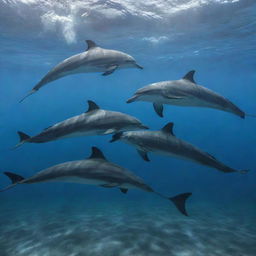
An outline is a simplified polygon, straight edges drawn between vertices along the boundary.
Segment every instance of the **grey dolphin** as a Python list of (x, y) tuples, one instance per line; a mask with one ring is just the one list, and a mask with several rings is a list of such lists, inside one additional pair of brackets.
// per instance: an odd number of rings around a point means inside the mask
[(143, 180), (124, 168), (108, 161), (97, 147), (92, 147), (92, 154), (88, 159), (77, 161), (67, 162), (50, 167), (39, 172), (31, 177), (26, 179), (14, 173), (7, 172), (3, 173), (8, 176), (13, 183), (4, 189), (0, 190), (2, 192), (15, 186), (18, 184), (29, 184), (47, 182), (69, 182), (95, 185), (107, 188), (119, 188), (123, 193), (127, 193), (128, 189), (132, 189), (135, 188), (143, 190), (147, 192), (152, 192), (160, 196), (173, 202), (179, 211), (183, 214), (187, 216), (187, 213), (185, 207), (185, 201), (192, 193), (185, 193), (172, 197), (167, 197), (155, 191), (149, 186), (145, 184)]
[(74, 137), (92, 135), (104, 135), (118, 132), (119, 131), (123, 131), (143, 129), (149, 129), (144, 125), (137, 119), (129, 115), (123, 113), (100, 109), (100, 108), (96, 103), (92, 101), (88, 101), (88, 108), (87, 112), (77, 116), (72, 117), (49, 127), (45, 129), (37, 135), (31, 137), (24, 133), (19, 131), (20, 141), (15, 147), (16, 148), (20, 146), (25, 143), (42, 143), (64, 138), (70, 137)]
[(88, 47), (86, 51), (79, 54), (74, 55), (68, 58), (61, 62), (47, 73), (41, 80), (38, 84), (36, 84), (32, 90), (19, 102), (21, 102), (26, 98), (37, 91), (42, 87), (47, 84), (60, 78), (68, 75), (80, 73), (102, 72), (104, 76), (112, 74), (116, 69), (127, 68), (135, 68), (144, 69), (139, 65), (138, 65), (133, 57), (127, 54), (120, 51), (105, 49), (100, 47), (94, 42), (90, 40), (86, 40)]
[(236, 170), (227, 166), (219, 161), (213, 156), (186, 142), (176, 137), (173, 132), (173, 123), (168, 123), (159, 131), (147, 131), (121, 132), (114, 135), (111, 141), (112, 142), (119, 140), (136, 147), (138, 152), (142, 158), (146, 161), (150, 161), (147, 154), (149, 152), (180, 158), (196, 162), (200, 164), (205, 165), (223, 172), (235, 172), (246, 173), (248, 170)]
[(166, 81), (154, 83), (137, 90), (134, 96), (127, 100), (127, 104), (136, 101), (144, 101), (153, 102), (153, 106), (157, 114), (161, 117), (163, 117), (163, 104), (175, 105), (182, 106), (187, 106), (204, 107), (217, 109), (235, 114), (243, 118), (245, 117), (245, 113), (229, 100), (213, 91), (197, 84), (196, 83), (193, 78), (195, 71), (189, 71), (181, 80)]

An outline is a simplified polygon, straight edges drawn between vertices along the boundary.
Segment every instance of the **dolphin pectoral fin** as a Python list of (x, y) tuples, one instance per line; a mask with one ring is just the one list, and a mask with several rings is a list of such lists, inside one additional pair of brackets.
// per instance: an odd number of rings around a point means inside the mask
[(128, 192), (128, 189), (124, 188), (120, 188), (120, 191), (125, 194)]
[(139, 149), (137, 149), (137, 151), (139, 154), (143, 159), (144, 160), (148, 162), (151, 160), (149, 159), (146, 151)]
[(116, 183), (105, 183), (107, 184), (103, 184), (99, 186), (106, 188), (111, 188), (116, 187), (120, 184)]
[(163, 117), (163, 105), (164, 104), (156, 103), (157, 102), (153, 103), (153, 106), (156, 113), (161, 117)]
[(107, 130), (102, 134), (106, 135), (118, 132), (115, 130), (117, 129), (109, 129)]
[(173, 197), (167, 198), (171, 201), (172, 201), (177, 208), (183, 215), (188, 216), (185, 206), (185, 203), (188, 198), (188, 197), (192, 195), (192, 193), (182, 193), (184, 194), (180, 194)]
[(123, 132), (117, 132), (119, 133), (115, 133), (112, 137), (112, 138), (109, 142), (111, 143), (121, 139)]
[(117, 65), (114, 65), (107, 68), (107, 70), (101, 75), (106, 76), (111, 74), (119, 67)]

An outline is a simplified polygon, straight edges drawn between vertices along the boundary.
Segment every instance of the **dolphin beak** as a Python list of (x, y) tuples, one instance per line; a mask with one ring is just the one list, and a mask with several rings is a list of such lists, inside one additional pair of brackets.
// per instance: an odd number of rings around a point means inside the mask
[(130, 98), (125, 102), (127, 103), (131, 103), (135, 101), (137, 99), (138, 95), (134, 95), (134, 96)]
[(140, 129), (149, 129), (149, 127), (144, 125), (139, 126), (142, 128)]
[(143, 67), (139, 65), (136, 63), (135, 62), (135, 67), (137, 67), (139, 69), (143, 69)]

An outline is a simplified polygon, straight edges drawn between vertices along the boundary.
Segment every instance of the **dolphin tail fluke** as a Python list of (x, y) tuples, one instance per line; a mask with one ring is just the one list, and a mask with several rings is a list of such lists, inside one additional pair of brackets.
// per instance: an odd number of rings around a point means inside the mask
[(19, 102), (20, 103), (21, 103), (27, 98), (31, 95), (35, 93), (37, 90), (36, 89), (32, 89), (32, 90), (28, 92), (28, 94), (23, 97)]
[(167, 198), (171, 201), (172, 201), (177, 208), (183, 215), (188, 216), (185, 205), (186, 201), (192, 194), (193, 193), (182, 193), (184, 194), (179, 194), (173, 197)]
[(19, 147), (29, 140), (31, 137), (28, 135), (20, 131), (16, 132), (18, 133), (20, 140), (20, 142), (16, 145), (15, 145), (13, 149), (15, 149)]
[(11, 180), (12, 184), (1, 190), (0, 191), (1, 192), (3, 192), (9, 189), (10, 189), (15, 186), (20, 182), (24, 180), (24, 179), (26, 179), (21, 176), (17, 174), (9, 172), (4, 172), (5, 175)]

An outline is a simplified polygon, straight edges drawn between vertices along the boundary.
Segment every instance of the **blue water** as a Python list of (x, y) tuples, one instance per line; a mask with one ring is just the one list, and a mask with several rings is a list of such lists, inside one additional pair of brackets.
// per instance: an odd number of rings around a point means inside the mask
[[(255, 1), (243, 0), (179, 1), (85, 1), (60, 2), (29, 0), (0, 2), (0, 79), (1, 89), (0, 93), (1, 171), (12, 171), (28, 178), (40, 170), (59, 163), (88, 157), (92, 146), (98, 146), (108, 159), (132, 171), (142, 178), (157, 191), (170, 196), (185, 192), (194, 193), (187, 203), (188, 217), (183, 216), (168, 202), (152, 194), (137, 190), (131, 190), (125, 195), (118, 190), (85, 185), (63, 183), (49, 183), (19, 186), (0, 194), (0, 256), (7, 256), (72, 256), (96, 255), (117, 256), (151, 255), (176, 256), (256, 256), (256, 194), (255, 190), (256, 176), (255, 172), (256, 138), (255, 134), (256, 118), (247, 117), (243, 120), (229, 113), (211, 109), (165, 106), (165, 117), (161, 119), (155, 113), (151, 104), (146, 102), (124, 103), (139, 88), (153, 82), (181, 79), (189, 70), (196, 70), (195, 79), (197, 83), (213, 90), (228, 98), (248, 114), (256, 114), (256, 72)], [(21, 130), (33, 136), (52, 124), (87, 111), (87, 100), (93, 100), (104, 109), (123, 112), (138, 118), (153, 130), (158, 130), (170, 121), (174, 123), (175, 135), (199, 147), (235, 169), (250, 169), (249, 174), (223, 173), (192, 162), (150, 154), (151, 162), (147, 163), (141, 159), (134, 148), (121, 142), (109, 143), (111, 135), (72, 138), (41, 144), (27, 144), (16, 150), (10, 150), (18, 141), (17, 131)], [(17, 103), (54, 65), (66, 58), (86, 49), (85, 39), (92, 39), (104, 48), (117, 49), (131, 54), (144, 69), (140, 70), (134, 69), (118, 70), (105, 78), (99, 74), (82, 74), (65, 77), (47, 85), (23, 103)], [(2, 174), (0, 181), (1, 187), (8, 186), (9, 180)]]

